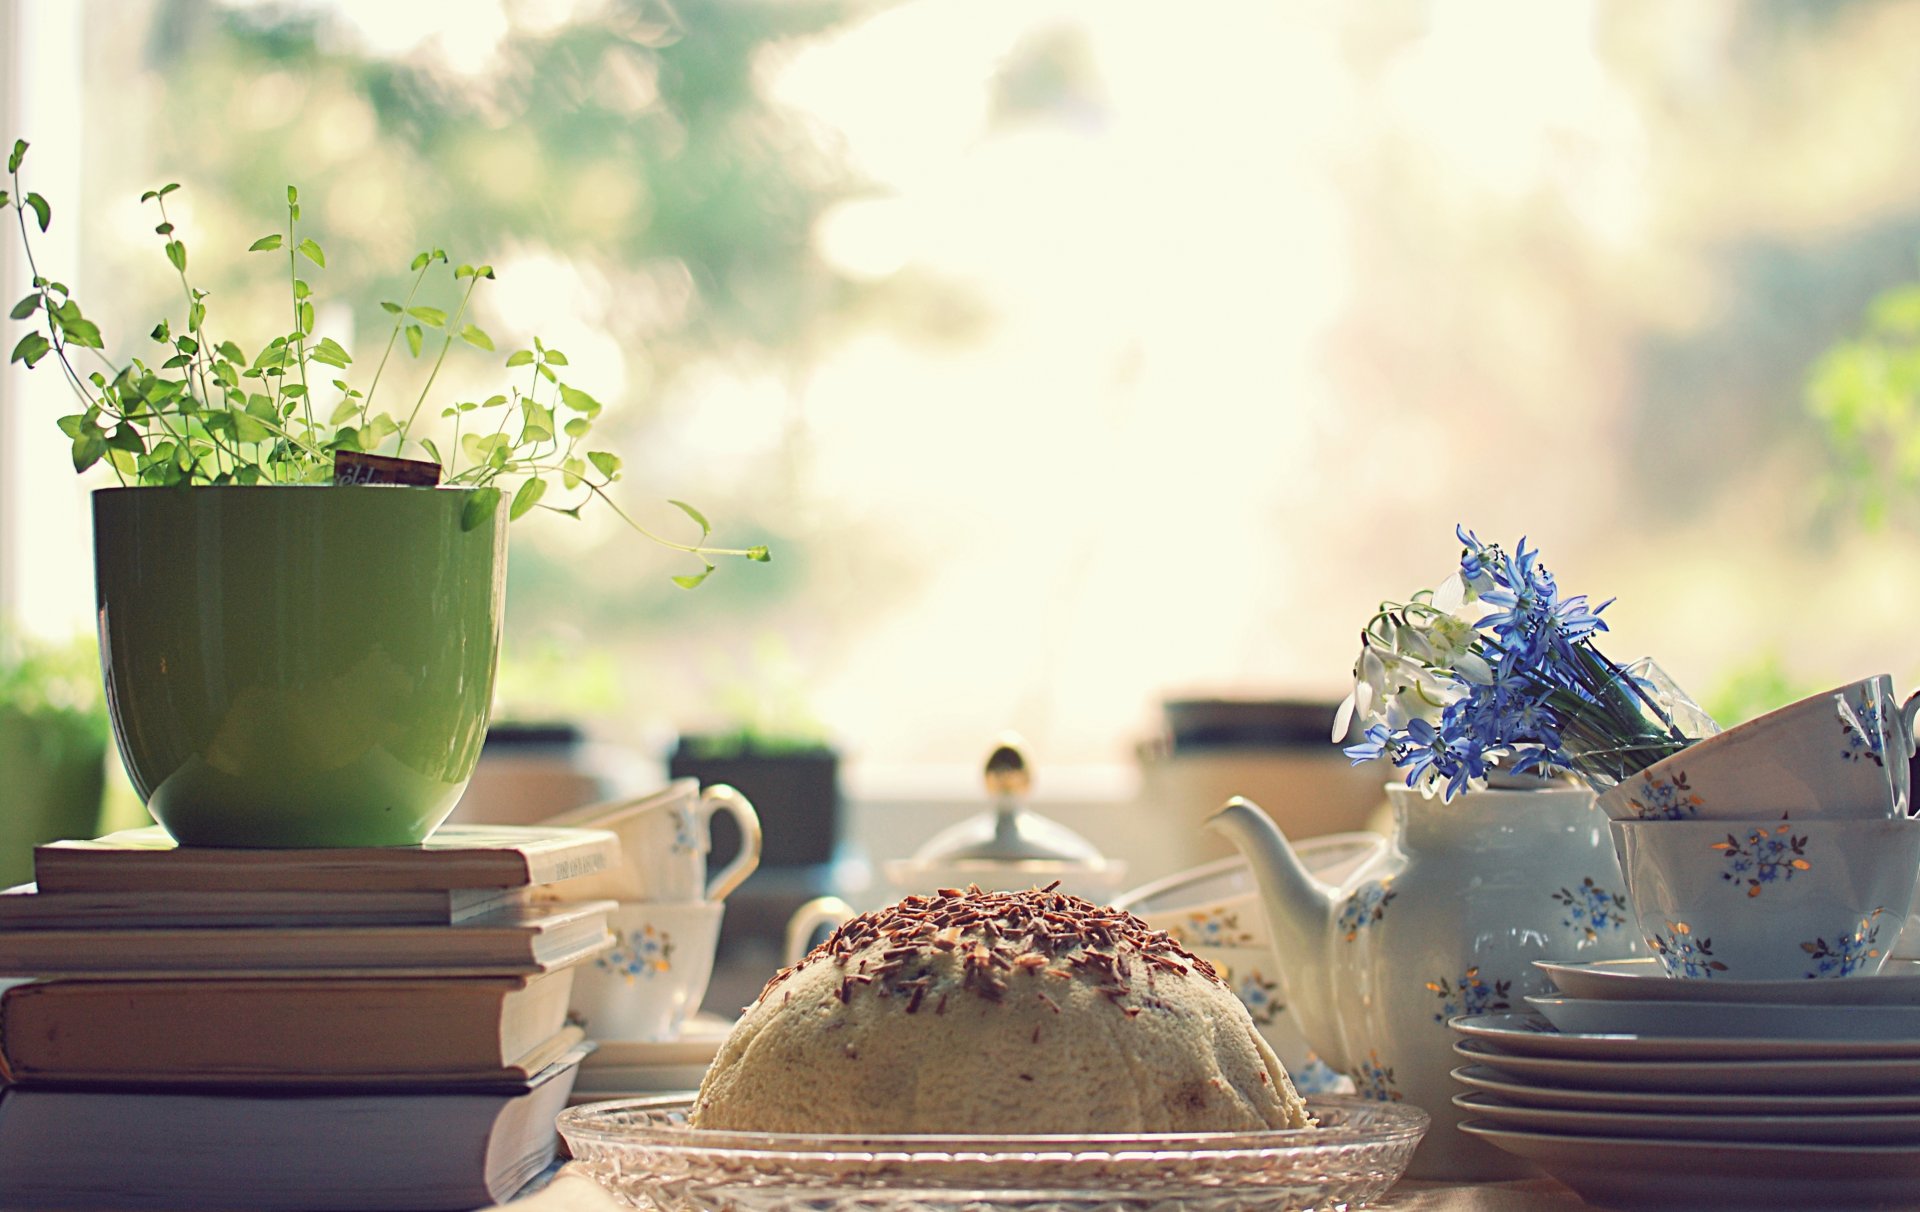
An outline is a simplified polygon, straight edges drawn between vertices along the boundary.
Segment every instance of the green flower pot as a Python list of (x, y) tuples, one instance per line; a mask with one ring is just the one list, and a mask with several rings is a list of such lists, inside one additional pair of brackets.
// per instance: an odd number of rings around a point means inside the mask
[(462, 523), (471, 490), (388, 487), (278, 486), (107, 489), (93, 495), (98, 619), (109, 712), (122, 759), (149, 812), (183, 845), (290, 847), (408, 845), (420, 843), (450, 814), (474, 769), (488, 721), (502, 616), (506, 518), (497, 508), (469, 530)]

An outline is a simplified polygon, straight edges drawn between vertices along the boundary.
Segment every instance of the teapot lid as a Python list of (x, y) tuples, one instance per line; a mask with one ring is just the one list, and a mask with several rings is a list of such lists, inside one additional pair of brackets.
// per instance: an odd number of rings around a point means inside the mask
[(899, 883), (916, 883), (935, 872), (946, 878), (1003, 883), (1010, 879), (1019, 882), (1090, 875), (1105, 876), (1120, 866), (1107, 860), (1090, 841), (1063, 825), (1028, 809), (1024, 804), (1032, 783), (1031, 767), (1018, 737), (1006, 733), (998, 740), (985, 761), (983, 777), (993, 808), (939, 832), (906, 861), (889, 865), (891, 876)]

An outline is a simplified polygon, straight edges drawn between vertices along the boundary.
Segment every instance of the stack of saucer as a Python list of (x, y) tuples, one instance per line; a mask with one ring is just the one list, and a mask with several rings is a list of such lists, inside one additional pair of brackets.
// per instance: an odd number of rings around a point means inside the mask
[(1535, 1163), (1599, 1206), (1616, 1208), (1708, 1206), (1837, 1208), (1907, 1206), (1920, 1179), (1920, 962), (1890, 960), (1878, 974), (1841, 980), (1675, 980), (1653, 959), (1541, 964), (1563, 996), (1527, 998), (1535, 1013), (1488, 1014), (1455, 1019), (1456, 1051), (1467, 1063), (1453, 1074), (1469, 1091), (1453, 1101), (1474, 1115), (1461, 1129)]

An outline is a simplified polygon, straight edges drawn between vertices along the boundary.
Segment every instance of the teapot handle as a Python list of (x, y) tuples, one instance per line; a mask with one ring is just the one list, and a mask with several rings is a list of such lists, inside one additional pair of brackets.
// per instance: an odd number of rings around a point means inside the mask
[(835, 896), (823, 896), (809, 901), (799, 907), (791, 917), (786, 930), (784, 963), (788, 966), (798, 964), (809, 951), (813, 935), (823, 925), (838, 926), (857, 916), (856, 911), (845, 901)]

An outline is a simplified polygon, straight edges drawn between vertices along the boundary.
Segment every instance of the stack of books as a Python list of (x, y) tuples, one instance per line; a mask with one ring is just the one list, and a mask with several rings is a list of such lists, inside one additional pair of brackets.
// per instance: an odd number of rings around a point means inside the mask
[(609, 945), (605, 902), (543, 903), (536, 890), (616, 863), (617, 839), (597, 830), (445, 826), (420, 848), (279, 851), (178, 848), (157, 828), (38, 848), (34, 883), (0, 893), (0, 978), (16, 978), (0, 1001), (0, 1208), (457, 1209), (500, 1203), (548, 1166), (556, 1151), (554, 1116), (565, 1106), (587, 1044), (565, 1021), (574, 966)]

